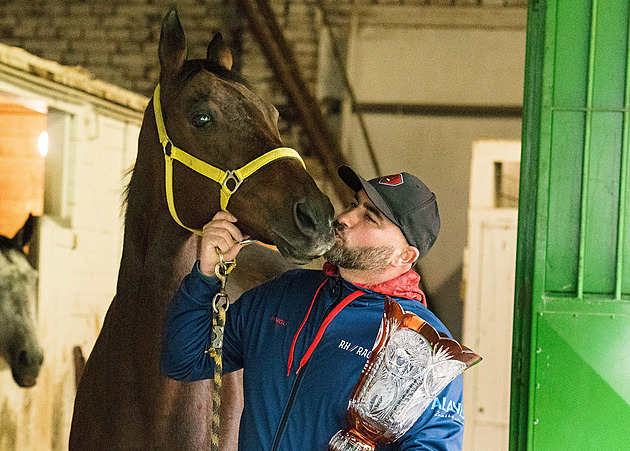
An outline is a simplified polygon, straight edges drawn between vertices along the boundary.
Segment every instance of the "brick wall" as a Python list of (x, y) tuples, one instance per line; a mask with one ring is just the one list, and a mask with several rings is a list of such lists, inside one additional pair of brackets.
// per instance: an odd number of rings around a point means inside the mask
[[(99, 0), (0, 0), (0, 41), (6, 44), (21, 47), (38, 56), (71, 66), (79, 65), (85, 67), (98, 78), (148, 96), (155, 85), (159, 71), (157, 56), (157, 43), (159, 39), (161, 19), (172, 2), (145, 0), (111, 0), (106, 2)], [(223, 4), (222, 0), (177, 0), (178, 7), (182, 21), (185, 25), (191, 54), (203, 47), (201, 43), (208, 42), (210, 33), (221, 28)]]
[[(203, 58), (209, 39), (220, 30), (233, 49), (236, 66), (263, 97), (273, 102), (281, 112), (280, 130), (286, 145), (299, 149), (306, 156), (310, 155), (300, 127), (293, 119), (288, 103), (254, 37), (248, 30), (246, 21), (234, 0), (115, 0), (0, 0), (0, 42), (22, 48), (38, 56), (70, 66), (83, 66), (98, 78), (146, 96), (150, 96), (159, 76), (157, 53), (161, 20), (172, 4), (176, 5), (187, 36), (189, 58)], [(273, 9), (306, 79), (314, 94), (317, 74), (318, 25), (317, 3), (312, 0), (269, 0)], [(467, 7), (476, 6), (499, 7), (524, 6), (527, 0), (337, 0), (333, 2), (325, 0), (323, 4), (341, 7), (354, 5), (363, 7), (376, 6), (440, 6)]]
[[(22, 48), (38, 56), (71, 66), (79, 65), (89, 70), (95, 77), (147, 96), (151, 94), (159, 74), (157, 51), (161, 20), (172, 4), (176, 5), (187, 36), (190, 57), (204, 57), (207, 44), (214, 33), (221, 30), (235, 51), (235, 64), (262, 95), (281, 108), (286, 107), (287, 101), (274, 79), (273, 72), (269, 67), (234, 0), (0, 0), (0, 42)], [(317, 2), (310, 0), (269, 0), (302, 69), (305, 77), (313, 89), (316, 79), (318, 27)], [(334, 0), (324, 0), (322, 4), (340, 6), (355, 5), (364, 7), (386, 5), (416, 6), (420, 8), (427, 5), (466, 7), (477, 6), (498, 7), (525, 6), (527, 0)]]

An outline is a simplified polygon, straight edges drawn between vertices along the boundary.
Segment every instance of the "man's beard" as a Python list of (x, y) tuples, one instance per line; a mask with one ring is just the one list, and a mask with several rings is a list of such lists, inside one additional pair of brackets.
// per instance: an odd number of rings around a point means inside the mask
[(328, 262), (341, 268), (368, 271), (373, 271), (385, 269), (394, 250), (393, 246), (358, 246), (350, 248), (343, 241), (338, 240), (329, 251), (327, 251), (324, 255)]

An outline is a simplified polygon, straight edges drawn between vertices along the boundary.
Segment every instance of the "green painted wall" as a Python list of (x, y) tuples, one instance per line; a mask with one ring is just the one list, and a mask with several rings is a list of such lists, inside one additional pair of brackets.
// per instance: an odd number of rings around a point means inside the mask
[(630, 196), (629, 163), (630, 109), (629, 0), (531, 0), (529, 6), (519, 220), (513, 361), (510, 449), (559, 450), (563, 449), (630, 450)]

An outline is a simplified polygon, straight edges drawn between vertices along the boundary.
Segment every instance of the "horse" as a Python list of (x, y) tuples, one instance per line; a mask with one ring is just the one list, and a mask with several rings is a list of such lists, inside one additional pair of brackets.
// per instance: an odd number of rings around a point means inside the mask
[(10, 366), (14, 380), (20, 387), (29, 388), (35, 386), (43, 361), (43, 352), (37, 336), (33, 311), (37, 297), (37, 286), (38, 276), (37, 272), (31, 265), (23, 249), (29, 242), (34, 232), (35, 217), (30, 214), (27, 220), (12, 239), (0, 234), (0, 355)]
[[(139, 136), (137, 158), (127, 190), (123, 251), (115, 296), (106, 314), (102, 328), (85, 366), (76, 394), (69, 444), (70, 450), (160, 449), (211, 449), (212, 381), (181, 383), (165, 378), (158, 372), (164, 314), (183, 277), (190, 271), (198, 256), (200, 240), (195, 233), (225, 205), (238, 219), (237, 225), (243, 233), (263, 243), (275, 244), (280, 253), (255, 244), (244, 247), (238, 257), (236, 268), (229, 274), (227, 290), (232, 302), (243, 291), (296, 264), (303, 264), (324, 253), (334, 242), (332, 227), (334, 211), (330, 200), (319, 190), (294, 151), (281, 150), (280, 159), (274, 152), (281, 146), (277, 110), (250, 89), (245, 81), (232, 70), (232, 54), (219, 33), (210, 41), (205, 59), (188, 60), (185, 34), (176, 11), (172, 8), (163, 19), (158, 49), (160, 68), (159, 85), (145, 112)], [(242, 372), (235, 372), (223, 377), (220, 442), (222, 449), (235, 449), (242, 406)], [(194, 171), (209, 164), (228, 173), (222, 185)], [(243, 179), (236, 169), (261, 160), (272, 160)], [(186, 156), (174, 161), (170, 158), (184, 148)]]

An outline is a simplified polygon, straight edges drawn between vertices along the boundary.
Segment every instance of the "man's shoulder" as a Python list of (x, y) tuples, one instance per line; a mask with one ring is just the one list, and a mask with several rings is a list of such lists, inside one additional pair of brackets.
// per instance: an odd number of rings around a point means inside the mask
[(304, 287), (305, 285), (321, 283), (326, 277), (321, 270), (305, 269), (299, 268), (290, 270), (289, 270), (250, 290), (250, 292), (273, 291), (286, 288), (299, 287)]
[(423, 305), (418, 301), (414, 300), (403, 299), (400, 303), (402, 308), (405, 310), (415, 314), (428, 323), (439, 332), (447, 333), (449, 337), (453, 337), (447, 328), (435, 314), (428, 308)]
[(295, 302), (302, 297), (307, 296), (307, 293), (314, 292), (326, 277), (321, 271), (302, 269), (292, 269), (281, 274), (243, 293), (238, 300), (239, 308), (247, 310), (274, 309), (285, 302)]
[(327, 276), (320, 270), (300, 268), (296, 268), (285, 272), (281, 276), (289, 279), (290, 280), (312, 280), (316, 278), (323, 280)]
[(320, 284), (326, 277), (321, 270), (305, 269), (299, 268), (286, 271), (274, 280), (270, 281), (271, 284), (284, 285), (297, 285), (302, 286), (305, 284)]

